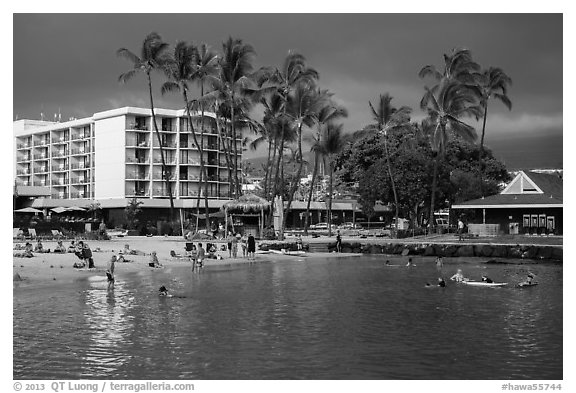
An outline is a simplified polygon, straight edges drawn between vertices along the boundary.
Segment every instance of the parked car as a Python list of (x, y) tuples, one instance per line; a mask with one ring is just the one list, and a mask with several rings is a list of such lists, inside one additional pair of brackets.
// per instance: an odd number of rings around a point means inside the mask
[(362, 227), (361, 225), (357, 223), (355, 224), (351, 222), (346, 222), (339, 226), (340, 229), (361, 229)]
[[(310, 226), (310, 229), (321, 230), (328, 230), (328, 224), (326, 223), (319, 223)], [(337, 229), (336, 225), (332, 224), (332, 228), (333, 230)]]

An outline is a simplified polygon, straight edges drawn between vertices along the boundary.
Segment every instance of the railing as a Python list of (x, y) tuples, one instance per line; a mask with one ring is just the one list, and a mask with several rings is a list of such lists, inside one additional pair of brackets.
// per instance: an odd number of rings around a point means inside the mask
[(31, 172), (27, 169), (21, 169), (16, 171), (17, 175), (29, 175), (30, 173)]
[[(176, 165), (176, 160), (172, 158), (165, 158), (165, 164), (168, 165)], [(162, 159), (160, 157), (157, 157), (153, 158), (153, 163), (156, 164), (160, 164), (162, 163)]]
[(54, 186), (66, 186), (68, 183), (67, 179), (53, 179), (51, 183)]
[[(73, 148), (75, 149), (71, 149), (70, 152), (71, 155), (83, 155), (88, 154), (90, 153), (89, 149), (79, 148)], [(86, 151), (87, 150), (89, 151)]]
[(126, 125), (126, 129), (129, 130), (149, 131), (148, 127), (145, 123), (139, 122), (131, 122)]
[(22, 155), (17, 157), (17, 162), (23, 162), (30, 161), (31, 157), (30, 155)]
[(187, 190), (183, 189), (181, 190), (180, 191), (180, 195), (181, 197), (194, 196), (198, 196), (200, 192), (192, 190)]
[(64, 137), (61, 137), (57, 138), (52, 138), (51, 140), (53, 144), (64, 144), (68, 142), (68, 138)]
[(34, 167), (34, 172), (37, 173), (45, 173), (49, 172), (49, 167), (47, 166), (38, 166)]
[(71, 164), (71, 169), (75, 170), (79, 169), (80, 170), (88, 170), (90, 166), (84, 163), (74, 163), (76, 164)]
[(40, 186), (45, 186), (47, 182), (46, 180), (41, 180), (37, 182), (34, 183), (36, 183)]
[[(177, 145), (175, 142), (169, 142), (171, 143), (165, 142), (162, 143), (162, 148), (176, 149)], [(159, 148), (159, 144), (158, 144), (157, 140), (154, 140), (153, 148)]]
[(127, 173), (126, 175), (126, 179), (129, 180), (149, 180), (149, 175), (136, 173)]
[(77, 140), (88, 139), (91, 137), (89, 133), (80, 133), (71, 136), (70, 140)]
[(30, 186), (31, 184), (31, 182), (29, 181), (20, 181), (19, 180), (18, 185), (25, 186)]
[(56, 195), (56, 199), (68, 199), (69, 193), (63, 192), (64, 193), (59, 193)]
[(126, 159), (126, 163), (146, 164), (150, 163), (148, 158), (143, 158), (129, 157)]
[(137, 190), (133, 189), (135, 190), (130, 190), (126, 192), (126, 195), (135, 196), (143, 196), (147, 197), (150, 196), (149, 192), (144, 190)]
[(49, 139), (40, 139), (42, 140), (35, 141), (34, 144), (35, 148), (37, 146), (44, 146), (49, 144)]
[(72, 192), (74, 193), (70, 193), (70, 198), (85, 198), (85, 193), (83, 192)]
[(32, 147), (28, 144), (30, 143), (20, 143), (22, 144), (17, 144), (17, 149), (28, 149)]
[[(168, 197), (168, 192), (161, 189), (156, 189), (154, 190), (153, 191), (153, 196), (163, 196)], [(173, 193), (174, 195), (174, 192)]]
[(64, 157), (68, 155), (68, 152), (66, 151), (53, 151), (52, 153), (52, 157)]
[(48, 160), (47, 154), (36, 154), (33, 156), (35, 160)]
[(71, 184), (84, 184), (89, 183), (88, 179), (84, 177), (73, 177), (75, 178), (71, 178)]
[(196, 160), (189, 160), (186, 162), (181, 162), (181, 164), (186, 165), (200, 165), (200, 162)]
[(68, 165), (53, 165), (52, 167), (52, 171), (55, 172), (67, 171), (68, 169)]

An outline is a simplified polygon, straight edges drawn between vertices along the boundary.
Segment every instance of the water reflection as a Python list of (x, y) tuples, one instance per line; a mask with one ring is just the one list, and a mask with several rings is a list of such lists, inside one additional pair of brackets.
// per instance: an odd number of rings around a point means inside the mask
[(86, 365), (85, 376), (91, 376), (112, 375), (130, 359), (131, 355), (126, 352), (126, 343), (130, 340), (129, 335), (134, 326), (132, 317), (129, 312), (134, 302), (134, 295), (126, 286), (125, 280), (117, 280), (113, 288), (108, 288), (106, 277), (92, 277), (88, 280), (89, 286), (83, 294), (86, 305), (83, 314), (87, 325), (88, 344), (83, 355), (83, 359)]

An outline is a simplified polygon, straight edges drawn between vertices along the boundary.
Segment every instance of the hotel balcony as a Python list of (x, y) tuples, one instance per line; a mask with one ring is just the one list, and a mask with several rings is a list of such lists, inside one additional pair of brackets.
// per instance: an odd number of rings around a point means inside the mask
[(40, 146), (45, 146), (49, 145), (50, 140), (48, 138), (45, 138), (38, 140), (34, 142), (34, 145), (35, 147)]
[(52, 171), (55, 172), (64, 172), (68, 170), (68, 165), (53, 165), (52, 167)]
[(72, 177), (71, 180), (71, 184), (85, 184), (89, 183), (89, 179), (85, 177)]
[(49, 159), (48, 154), (42, 153), (40, 154), (34, 154), (34, 160), (47, 160)]
[(56, 199), (68, 199), (69, 197), (69, 193), (65, 192), (59, 192), (55, 195)]
[(70, 155), (86, 155), (90, 154), (90, 149), (80, 148), (74, 148), (70, 150)]
[[(165, 158), (165, 164), (168, 165), (176, 165), (176, 160), (172, 158)], [(153, 159), (153, 163), (156, 164), (162, 164), (162, 159), (159, 157), (154, 157)]]
[(190, 160), (190, 159), (187, 161), (182, 161), (181, 160), (180, 165), (189, 165), (198, 166), (200, 165), (200, 161), (198, 160)]
[(19, 169), (16, 171), (17, 175), (22, 175), (26, 176), (30, 174), (30, 170), (27, 168), (23, 168), (25, 169)]
[(47, 166), (35, 166), (34, 169), (34, 173), (37, 174), (44, 173), (48, 173), (49, 171), (49, 167)]
[(26, 149), (30, 149), (32, 147), (30, 143), (21, 143), (17, 144), (17, 149), (19, 150)]
[[(152, 195), (154, 197), (167, 197), (169, 196), (168, 192), (162, 189), (154, 189)], [(176, 190), (172, 189), (172, 195), (175, 196), (175, 191)]]
[(82, 140), (89, 139), (91, 136), (89, 132), (79, 132), (81, 133), (71, 135), (71, 136), (70, 140), (73, 141), (78, 140)]
[(71, 192), (70, 194), (70, 198), (73, 199), (79, 199), (86, 198), (86, 194), (88, 193), (81, 191), (77, 191), (79, 192)]
[(68, 156), (68, 152), (66, 151), (53, 151), (52, 153), (52, 157), (55, 158), (64, 157)]
[(199, 196), (199, 192), (196, 190), (191, 190), (181, 189), (180, 192), (180, 197), (195, 197)]
[(23, 155), (17, 156), (17, 162), (27, 162), (31, 160), (31, 155), (29, 154), (25, 154), (27, 155)]
[[(152, 178), (154, 181), (158, 182), (163, 181), (161, 182), (165, 182), (165, 179), (160, 175), (162, 174), (154, 174)], [(175, 175), (171, 175), (168, 177), (170, 182), (174, 182), (177, 180), (177, 176)]]
[(52, 186), (67, 186), (68, 184), (68, 179), (52, 179), (52, 183), (51, 181)]
[(129, 164), (149, 164), (149, 162), (150, 162), (148, 158), (141, 158), (131, 157), (127, 157), (126, 159), (126, 163)]
[(148, 126), (145, 121), (128, 121), (126, 125), (126, 130), (131, 131), (140, 131), (149, 132), (150, 130)]
[(129, 148), (147, 149), (150, 147), (150, 143), (149, 142), (140, 140), (141, 141), (127, 140), (126, 143), (126, 147)]
[(70, 167), (73, 170), (87, 170), (91, 167), (88, 164), (84, 163), (80, 162), (82, 163), (72, 163)]
[(51, 138), (52, 144), (66, 144), (68, 141), (68, 139), (64, 137), (56, 137), (58, 138)]
[(30, 186), (32, 185), (30, 181), (26, 180), (20, 180), (22, 181), (18, 181), (17, 184), (23, 186)]
[(149, 197), (150, 195), (149, 191), (146, 189), (133, 189), (131, 190), (127, 190), (126, 192), (126, 196), (130, 196), (130, 197), (134, 196), (145, 197)]
[[(174, 142), (163, 142), (162, 144), (162, 148), (165, 149), (175, 149), (177, 148), (177, 144)], [(159, 149), (159, 145), (157, 140), (154, 140), (153, 147), (153, 148), (158, 149)]]
[(128, 172), (130, 173), (126, 173), (126, 180), (149, 180), (149, 175), (140, 173)]

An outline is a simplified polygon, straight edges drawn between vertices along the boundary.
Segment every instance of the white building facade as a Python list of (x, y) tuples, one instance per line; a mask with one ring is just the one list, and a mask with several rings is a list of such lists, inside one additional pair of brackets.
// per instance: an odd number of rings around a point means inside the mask
[[(130, 198), (136, 197), (147, 205), (161, 207), (168, 206), (168, 192), (162, 170), (160, 142), (163, 148), (172, 194), (180, 207), (186, 207), (203, 194), (199, 180), (200, 174), (200, 157), (184, 110), (154, 109), (161, 140), (159, 143), (154, 128), (150, 109), (124, 107), (94, 114), (92, 117), (59, 123), (30, 120), (19, 120), (14, 122), (14, 173), (16, 184), (24, 186), (41, 186), (50, 188), (53, 200), (96, 200), (110, 207), (123, 207)], [(203, 144), (208, 178), (208, 197), (214, 201), (229, 198), (229, 168), (226, 162), (225, 153), (216, 129), (214, 114), (205, 113), (203, 122), (199, 113), (193, 113), (192, 119), (197, 141)], [(241, 134), (237, 140), (238, 163), (241, 161)], [(202, 124), (204, 131), (203, 139), (200, 132)]]

